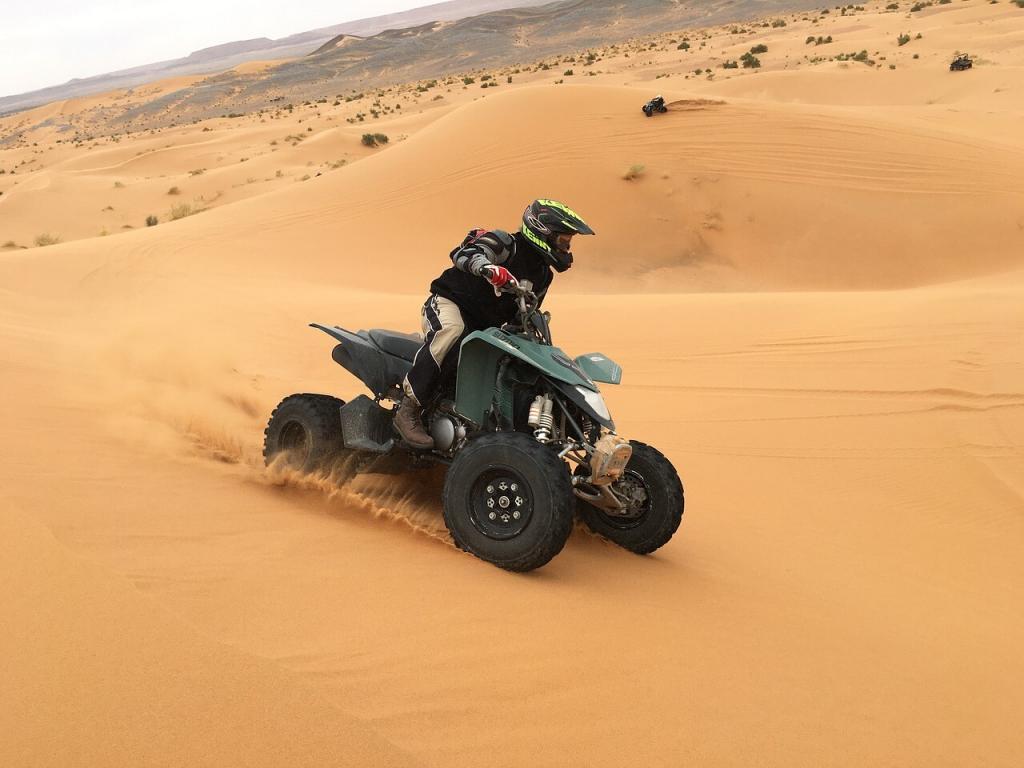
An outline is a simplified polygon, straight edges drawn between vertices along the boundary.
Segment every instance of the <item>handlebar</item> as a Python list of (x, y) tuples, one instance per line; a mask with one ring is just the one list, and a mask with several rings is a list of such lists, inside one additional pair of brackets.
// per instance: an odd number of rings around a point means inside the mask
[(535, 304), (537, 299), (536, 295), (530, 290), (524, 288), (517, 283), (507, 283), (498, 290), (502, 293), (506, 293), (521, 298), (526, 299), (529, 304)]

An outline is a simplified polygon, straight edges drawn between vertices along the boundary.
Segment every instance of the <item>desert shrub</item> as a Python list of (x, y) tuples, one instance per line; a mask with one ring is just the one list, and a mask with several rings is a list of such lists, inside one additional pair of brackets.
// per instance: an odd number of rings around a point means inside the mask
[(735, 69), (739, 66), (737, 61), (733, 60), (726, 60), (721, 66), (725, 69)]
[(902, 46), (910, 42), (911, 38), (909, 34), (900, 34), (897, 39), (898, 46)]
[(740, 60), (744, 68), (757, 68), (761, 66), (760, 60), (755, 56), (749, 52), (741, 56)]
[(779, 28), (787, 26), (787, 22), (782, 19), (776, 19), (771, 22), (771, 28)]
[(5, 248), (16, 248), (17, 244), (12, 240), (9, 240), (4, 243), (2, 247)]
[(43, 247), (59, 243), (61, 239), (59, 235), (50, 235), (48, 232), (37, 236), (34, 241), (36, 246)]
[(643, 175), (645, 168), (644, 164), (633, 164), (623, 175), (622, 179), (629, 181), (636, 179)]
[(205, 172), (206, 168), (200, 168), (198, 169), (194, 169), (190, 171), (189, 172), (190, 176), (197, 176), (201, 175)]
[(677, 50), (688, 50), (690, 47), (689, 43), (685, 41), (683, 41), (677, 46)]
[(114, 187), (115, 188), (120, 189), (126, 187), (123, 183), (119, 181), (115, 181), (113, 185)]
[(806, 38), (805, 43), (805, 44), (809, 44), (815, 42), (815, 36), (811, 35)]
[(180, 194), (180, 190), (177, 186), (173, 186), (168, 190), (167, 194), (170, 195), (178, 195)]
[(919, 59), (919, 55), (918, 53), (914, 53), (912, 58), (915, 59)]
[(758, 44), (750, 49), (750, 53), (752, 54), (767, 53), (768, 49), (767, 45), (763, 44)]
[(898, 10), (899, 6), (897, 3), (891, 3), (886, 6), (887, 11), (888, 10)]
[(571, 69), (564, 70), (566, 71), (562, 74), (565, 76), (573, 76), (574, 74), (574, 70), (570, 68)]
[(367, 133), (362, 135), (361, 142), (362, 144), (369, 147), (374, 147), (388, 143), (389, 139), (387, 135), (380, 133)]
[(157, 225), (159, 221), (158, 217), (154, 215), (150, 215), (145, 218), (145, 223), (147, 227), (151, 227)]
[(182, 203), (171, 208), (170, 215), (170, 219), (173, 221), (193, 215), (203, 210), (188, 203)]

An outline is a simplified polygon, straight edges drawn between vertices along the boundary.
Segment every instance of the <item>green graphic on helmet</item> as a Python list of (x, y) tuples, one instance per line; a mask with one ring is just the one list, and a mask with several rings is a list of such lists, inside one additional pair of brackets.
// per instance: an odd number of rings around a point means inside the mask
[(549, 245), (538, 237), (525, 223), (522, 228), (522, 232), (531, 243), (543, 251), (550, 253), (551, 249)]

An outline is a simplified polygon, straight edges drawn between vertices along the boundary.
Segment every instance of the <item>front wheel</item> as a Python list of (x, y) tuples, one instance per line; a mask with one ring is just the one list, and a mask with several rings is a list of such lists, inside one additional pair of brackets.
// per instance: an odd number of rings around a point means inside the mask
[(521, 433), (494, 433), (477, 438), (457, 454), (447, 473), (443, 493), (444, 520), (457, 546), (486, 561), (510, 571), (529, 571), (543, 566), (562, 550), (571, 531), (573, 515), (571, 482), (567, 466), (552, 449)]
[(624, 548), (638, 554), (649, 554), (667, 543), (678, 529), (684, 509), (684, 490), (676, 470), (664, 455), (652, 447), (637, 441), (631, 441), (632, 455), (624, 470), (622, 477), (612, 487), (618, 494), (630, 500), (630, 505), (625, 515), (613, 515), (577, 498), (577, 508), (585, 523), (590, 529)]

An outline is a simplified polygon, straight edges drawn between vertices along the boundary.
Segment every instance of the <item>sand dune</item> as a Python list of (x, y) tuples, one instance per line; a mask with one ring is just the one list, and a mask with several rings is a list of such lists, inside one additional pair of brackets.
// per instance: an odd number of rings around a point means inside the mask
[[(709, 30), (714, 50), (684, 55), (733, 58), (764, 35), (766, 72), (655, 79), (682, 51), (636, 54), (581, 84), (550, 72), (493, 93), (453, 92), (437, 103), (363, 124), (345, 123), (347, 105), (308, 121), (225, 119), (83, 149), (43, 142), (41, 168), (0, 177), (0, 240), (26, 241), (60, 215), (70, 241), (49, 247), (0, 249), (0, 488), (0, 609), (6, 694), (0, 707), (0, 760), (9, 765), (807, 765), (1020, 765), (1021, 759), (1024, 497), (1024, 312), (1024, 141), (1009, 127), (1024, 108), (1016, 7), (963, 2), (911, 14), (870, 11), (812, 25), (876, 50), (896, 46), (892, 30), (925, 29), (924, 41), (972, 35), (972, 52), (991, 62), (952, 80), (942, 61), (907, 71), (780, 63), (803, 55), (809, 20), (751, 32), (741, 46), (728, 30)], [(426, 286), (470, 225), (514, 225), (524, 204), (541, 193), (569, 201), (599, 232), (577, 245), (577, 266), (558, 280), (549, 301), (557, 344), (579, 353), (599, 349), (624, 366), (624, 384), (605, 393), (621, 431), (663, 449), (687, 483), (687, 511), (676, 539), (653, 556), (639, 559), (579, 529), (551, 565), (523, 577), (498, 571), (453, 548), (442, 523), (439, 474), (312, 478), (262, 468), (261, 433), (271, 407), (291, 391), (360, 393), (309, 321), (414, 330)], [(138, 224), (174, 184), (187, 202), (224, 193), (203, 213), (149, 227)], [(136, 228), (97, 238), (92, 211), (110, 204)], [(659, 89), (674, 107), (648, 121), (637, 107)], [(367, 129), (392, 136), (382, 150), (358, 143)], [(32, 155), (21, 147), (0, 155), (0, 168)], [(309, 139), (281, 141), (311, 124)], [(316, 176), (319, 162), (349, 160)]]

